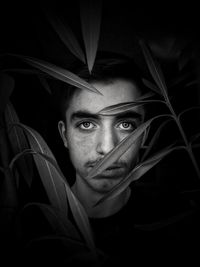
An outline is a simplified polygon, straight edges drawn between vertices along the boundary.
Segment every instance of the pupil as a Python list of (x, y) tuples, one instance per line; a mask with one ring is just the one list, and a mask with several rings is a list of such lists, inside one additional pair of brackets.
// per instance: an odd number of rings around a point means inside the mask
[(123, 127), (126, 128), (130, 127), (129, 126), (129, 123), (123, 123)]
[(84, 125), (85, 128), (88, 128), (90, 124), (89, 122), (85, 122)]

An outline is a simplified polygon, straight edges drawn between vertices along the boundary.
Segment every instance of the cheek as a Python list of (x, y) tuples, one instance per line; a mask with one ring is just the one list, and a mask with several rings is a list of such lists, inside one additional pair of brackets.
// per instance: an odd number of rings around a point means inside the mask
[(141, 146), (141, 142), (137, 142), (137, 143), (132, 145), (122, 156), (122, 160), (126, 161), (128, 165), (134, 165), (138, 158), (139, 152)]
[(77, 136), (73, 133), (71, 133), (68, 137), (68, 145), (69, 151), (72, 156), (81, 157), (83, 161), (85, 157), (86, 158), (92, 153), (94, 145), (94, 143), (93, 139), (88, 137), (89, 136), (83, 136), (81, 137)]

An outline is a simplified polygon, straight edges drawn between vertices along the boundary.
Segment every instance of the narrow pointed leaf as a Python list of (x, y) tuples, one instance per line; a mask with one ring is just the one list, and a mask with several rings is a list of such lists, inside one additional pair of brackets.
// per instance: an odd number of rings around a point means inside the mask
[[(14, 127), (12, 127), (8, 133), (8, 137), (10, 141), (11, 147), (14, 154), (15, 155), (21, 152), (26, 149), (29, 149), (30, 147), (29, 145), (22, 129)], [(33, 177), (33, 162), (32, 157), (28, 156), (25, 158), (21, 158), (17, 163), (19, 169), (21, 174), (28, 185), (29, 186), (31, 186), (32, 181)], [(7, 105), (5, 112), (5, 122), (6, 120), (7, 129), (9, 129), (12, 124), (15, 123), (19, 123), (19, 119), (14, 107), (10, 101)]]
[(145, 58), (150, 72), (157, 85), (160, 90), (160, 93), (164, 96), (168, 95), (167, 94), (167, 87), (165, 81), (164, 76), (161, 70), (159, 65), (158, 64), (153, 58), (149, 50), (145, 44), (142, 40), (140, 40), (140, 44)]
[(187, 87), (194, 85), (199, 84), (199, 81), (198, 80), (194, 80), (190, 82), (185, 85)]
[[(66, 180), (55, 159), (55, 158), (49, 156), (49, 155), (42, 153), (39, 150), (38, 152), (34, 151), (27, 151), (27, 153), (33, 153), (35, 160), (37, 156), (39, 156), (45, 160), (51, 170), (56, 185), (60, 183), (63, 185), (67, 194), (67, 199), (68, 197), (70, 207), (75, 220), (87, 244), (92, 251), (95, 251), (95, 247), (93, 239), (92, 233), (87, 215), (82, 205), (75, 196), (71, 190)], [(61, 213), (65, 214), (62, 209), (58, 209), (62, 212)], [(50, 178), (46, 177), (47, 181)], [(57, 208), (55, 204), (54, 207), (56, 207)]]
[(133, 143), (140, 137), (148, 126), (149, 126), (153, 119), (151, 119), (146, 122), (142, 124), (134, 131), (127, 137), (124, 139), (114, 148), (106, 155), (105, 155), (103, 159), (98, 162), (92, 169), (89, 173), (87, 179), (90, 179), (95, 176), (99, 174), (104, 170), (107, 168), (128, 150)]
[(77, 199), (67, 183), (66, 184), (65, 178), (60, 169), (53, 159), (43, 154), (39, 153), (39, 155), (45, 158), (55, 169), (60, 178), (64, 182), (68, 198), (70, 207), (75, 220), (78, 226), (90, 249), (93, 251), (95, 250), (95, 246), (94, 244), (93, 237), (89, 222), (88, 217), (82, 205), (78, 199)]
[(15, 83), (13, 78), (7, 74), (3, 73), (0, 73), (0, 111), (3, 113), (6, 107), (10, 97), (14, 88)]
[(165, 121), (160, 125), (151, 139), (150, 143), (149, 144), (147, 149), (146, 149), (144, 154), (143, 155), (141, 160), (143, 161), (149, 153), (153, 147), (155, 143), (158, 139), (160, 135), (161, 131), (164, 127), (169, 121), (172, 121), (172, 118), (169, 118), (169, 119)]
[(120, 113), (126, 112), (130, 110), (135, 108), (136, 106), (140, 106), (146, 104), (156, 103), (160, 103), (165, 104), (165, 102), (161, 100), (139, 100), (135, 101), (123, 103), (118, 104), (109, 106), (105, 108), (100, 111), (99, 112), (100, 115), (116, 115)]
[(196, 133), (198, 134), (193, 135), (190, 140), (190, 144), (194, 143), (198, 138), (199, 140), (200, 134), (200, 133)]
[[(55, 170), (46, 160), (38, 158), (37, 156), (34, 156), (34, 159), (43, 184), (49, 199), (52, 205), (60, 210), (65, 214), (67, 214), (68, 209), (67, 196), (64, 184), (63, 183), (60, 179), (55, 171)], [(47, 155), (56, 161), (55, 157), (46, 143), (39, 133), (33, 129), (23, 124), (16, 124), (16, 126), (20, 127), (25, 130), (25, 132), (29, 141), (31, 149), (36, 152), (39, 152)]]
[(42, 203), (31, 202), (24, 206), (23, 211), (28, 208), (34, 206), (35, 206), (41, 209), (41, 210), (45, 216), (52, 228), (55, 232), (57, 234), (73, 238), (73, 239), (80, 240), (80, 236), (78, 232), (69, 219), (60, 212), (59, 211), (58, 209), (53, 208), (53, 207), (46, 204)]
[(32, 74), (36, 75), (34, 74), (40, 74), (41, 76), (41, 72), (38, 70), (27, 69), (21, 68), (8, 68), (10, 69), (5, 69), (1, 71), (4, 72), (13, 72), (22, 74), (27, 75)]
[(22, 58), (29, 64), (37, 68), (53, 77), (62, 81), (70, 84), (79, 88), (88, 90), (95, 93), (101, 94), (96, 88), (79, 77), (73, 73), (67, 70), (50, 63), (46, 62), (42, 60), (35, 59), (26, 57)]
[(193, 210), (185, 211), (171, 217), (161, 221), (148, 224), (134, 224), (134, 227), (141, 230), (150, 231), (160, 229), (164, 227), (168, 226), (177, 222), (184, 219), (184, 218), (193, 214), (193, 213), (197, 211), (194, 208)]
[(70, 25), (67, 25), (66, 21), (64, 22), (54, 14), (47, 12), (46, 13), (47, 17), (52, 26), (62, 41), (65, 45), (71, 52), (72, 53), (84, 63), (85, 63), (85, 57), (83, 51), (80, 46), (74, 34), (69, 26)]
[[(192, 75), (189, 73), (184, 73), (184, 74), (177, 77), (178, 78), (172, 79), (174, 80), (170, 82), (169, 87), (173, 87), (179, 84), (185, 80), (186, 80)], [(188, 84), (184, 85), (187, 86), (187, 85)]]
[(126, 178), (119, 183), (109, 192), (95, 204), (95, 206), (107, 200), (115, 197), (121, 193), (128, 187), (130, 183), (137, 180), (142, 177), (145, 173), (161, 161), (163, 158), (174, 150), (177, 149), (181, 149), (184, 147), (177, 147), (173, 148), (167, 148), (162, 151), (158, 153), (157, 153), (149, 159), (141, 163), (134, 168), (129, 174)]
[(160, 89), (155, 85), (149, 81), (145, 79), (142, 79), (142, 80), (145, 85), (146, 86), (150, 89), (154, 91), (155, 92), (160, 94)]
[(137, 100), (143, 100), (151, 97), (155, 95), (153, 92), (150, 92), (146, 93), (137, 98)]
[(200, 106), (195, 106), (197, 107), (191, 107), (187, 109), (186, 109), (179, 113), (178, 117), (179, 121), (180, 119), (185, 113), (195, 110), (200, 110)]
[(33, 154), (36, 152), (31, 149), (24, 149), (24, 150), (15, 155), (12, 159), (9, 164), (9, 168), (12, 170), (14, 166), (15, 163), (23, 157), (21, 156), (25, 156), (29, 154)]
[(71, 191), (71, 189), (69, 193), (69, 188), (66, 187), (66, 189), (68, 193), (68, 198), (71, 210), (72, 210), (73, 215), (80, 230), (87, 243), (89, 248), (94, 252), (95, 252), (95, 246), (93, 238), (92, 231), (90, 227), (88, 217), (82, 205)]
[(46, 91), (50, 94), (52, 94), (51, 91), (50, 87), (47, 81), (42, 75), (38, 75), (38, 78), (40, 82)]
[(83, 38), (85, 46), (87, 62), (89, 71), (91, 72), (93, 67), (98, 47), (99, 37), (100, 33), (101, 15), (101, 1), (87, 0), (85, 1), (80, 1), (80, 13), (82, 30)]

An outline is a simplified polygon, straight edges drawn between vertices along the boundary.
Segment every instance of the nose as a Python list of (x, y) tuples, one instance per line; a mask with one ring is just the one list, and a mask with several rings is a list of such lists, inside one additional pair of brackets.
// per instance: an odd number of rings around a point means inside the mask
[(114, 130), (109, 128), (107, 129), (103, 129), (99, 134), (97, 138), (97, 149), (96, 149), (99, 154), (104, 155), (111, 151), (117, 144), (118, 143), (118, 139), (116, 134)]

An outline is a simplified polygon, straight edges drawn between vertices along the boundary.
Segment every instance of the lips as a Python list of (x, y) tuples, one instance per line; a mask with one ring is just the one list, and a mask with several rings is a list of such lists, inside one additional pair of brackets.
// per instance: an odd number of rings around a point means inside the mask
[(97, 178), (117, 178), (121, 177), (124, 173), (124, 168), (121, 166), (116, 166), (114, 165), (113, 167), (113, 165), (109, 167), (98, 175)]

